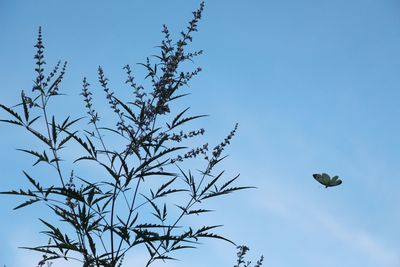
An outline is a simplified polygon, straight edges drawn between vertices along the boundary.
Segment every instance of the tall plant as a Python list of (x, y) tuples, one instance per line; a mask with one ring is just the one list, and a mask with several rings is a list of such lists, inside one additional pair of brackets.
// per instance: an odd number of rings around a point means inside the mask
[[(183, 218), (211, 212), (205, 205), (209, 199), (225, 195), (248, 187), (233, 185), (238, 176), (224, 179), (224, 171), (216, 171), (215, 167), (224, 159), (223, 152), (235, 134), (237, 125), (221, 143), (209, 150), (207, 143), (198, 147), (191, 146), (193, 140), (203, 135), (204, 129), (187, 128), (191, 122), (204, 116), (187, 115), (189, 108), (174, 113), (171, 108), (172, 102), (186, 96), (179, 91), (202, 70), (198, 67), (190, 71), (184, 71), (181, 64), (191, 61), (203, 51), (187, 52), (187, 47), (197, 29), (204, 7), (202, 2), (200, 8), (193, 13), (193, 17), (176, 42), (172, 40), (169, 30), (165, 25), (162, 30), (163, 36), (159, 54), (139, 65), (145, 68), (148, 88), (137, 82), (129, 65), (124, 66), (127, 78), (126, 83), (132, 90), (133, 98), (126, 101), (118, 97), (110, 87), (104, 69), (98, 67), (98, 81), (117, 120), (112, 126), (102, 121), (93, 104), (91, 87), (87, 78), (83, 79), (81, 94), (87, 111), (85, 118), (71, 119), (68, 115), (60, 120), (49, 106), (54, 97), (61, 95), (60, 86), (65, 74), (67, 64), (59, 62), (46, 76), (42, 33), (40, 28), (35, 48), (36, 76), (31, 92), (21, 92), (21, 102), (13, 108), (0, 103), (0, 107), (11, 117), (0, 121), (18, 126), (39, 140), (44, 150), (18, 149), (36, 159), (34, 165), (45, 164), (52, 167), (56, 178), (50, 186), (43, 185), (43, 180), (24, 171), (24, 175), (31, 184), (31, 188), (1, 192), (29, 199), (14, 208), (19, 209), (38, 203), (45, 205), (57, 220), (51, 221), (40, 219), (46, 229), (43, 233), (50, 238), (50, 243), (27, 248), (44, 254), (39, 266), (56, 259), (79, 260), (84, 266), (122, 266), (125, 255), (137, 246), (144, 246), (148, 252), (147, 266), (157, 260), (173, 259), (175, 251), (195, 247), (200, 238), (215, 238), (233, 242), (213, 232), (220, 225), (205, 225), (199, 228), (192, 227)], [(89, 161), (106, 174), (108, 178), (100, 179), (94, 175), (80, 177), (78, 165), (73, 165), (73, 169), (61, 160), (67, 144), (74, 142), (81, 148), (80, 154), (73, 162)], [(192, 158), (200, 158), (205, 161), (205, 167), (196, 173), (182, 166)], [(88, 119), (91, 128), (77, 131), (81, 119)], [(118, 141), (109, 142), (110, 136)], [(150, 186), (144, 183), (150, 179)]]

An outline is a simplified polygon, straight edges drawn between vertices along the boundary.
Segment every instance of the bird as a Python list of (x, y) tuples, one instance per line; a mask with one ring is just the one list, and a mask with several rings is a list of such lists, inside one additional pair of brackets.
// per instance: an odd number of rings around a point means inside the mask
[(325, 188), (337, 186), (341, 184), (342, 184), (342, 180), (338, 178), (340, 177), (338, 176), (334, 176), (331, 178), (328, 174), (324, 173), (320, 174), (313, 174), (313, 178), (320, 183), (325, 186)]

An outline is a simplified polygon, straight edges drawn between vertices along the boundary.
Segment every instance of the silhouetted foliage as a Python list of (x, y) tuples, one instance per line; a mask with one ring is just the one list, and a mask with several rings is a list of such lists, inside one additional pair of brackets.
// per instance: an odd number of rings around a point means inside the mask
[[(236, 133), (237, 125), (221, 143), (209, 150), (208, 142), (198, 147), (191, 147), (192, 139), (201, 137), (205, 133), (204, 129), (184, 130), (189, 123), (205, 116), (189, 114), (189, 107), (175, 114), (171, 110), (172, 102), (186, 95), (179, 93), (181, 88), (200, 72), (200, 67), (190, 71), (182, 70), (182, 63), (190, 62), (203, 51), (187, 52), (187, 45), (191, 43), (205, 4), (201, 3), (200, 8), (195, 11), (185, 31), (181, 32), (179, 40), (174, 42), (167, 27), (163, 27), (163, 37), (159, 54), (140, 64), (146, 70), (150, 88), (146, 88), (135, 80), (131, 66), (127, 65), (123, 68), (127, 77), (126, 83), (132, 90), (133, 98), (126, 101), (118, 97), (110, 87), (106, 74), (102, 67), (98, 67), (98, 81), (117, 120), (113, 125), (103, 122), (92, 100), (91, 86), (87, 78), (83, 78), (81, 94), (87, 111), (85, 118), (72, 119), (67, 115), (63, 118), (58, 118), (49, 106), (53, 98), (62, 96), (60, 86), (66, 71), (67, 63), (59, 62), (46, 76), (42, 33), (40, 28), (35, 48), (36, 76), (31, 93), (22, 91), (20, 104), (12, 107), (0, 104), (0, 108), (9, 114), (9, 118), (0, 121), (21, 127), (40, 141), (44, 150), (18, 149), (34, 158), (34, 165), (45, 164), (53, 168), (57, 178), (50, 186), (43, 185), (42, 178), (23, 172), (32, 187), (1, 193), (26, 197), (26, 201), (14, 208), (19, 209), (37, 203), (47, 206), (58, 221), (52, 222), (40, 219), (45, 228), (44, 234), (50, 238), (49, 243), (33, 247), (25, 248), (44, 254), (37, 266), (49, 266), (52, 260), (58, 259), (82, 261), (83, 266), (121, 266), (126, 253), (137, 246), (144, 246), (148, 252), (147, 266), (157, 260), (174, 259), (175, 251), (195, 247), (201, 238), (214, 238), (234, 242), (214, 232), (221, 225), (205, 225), (197, 229), (183, 224), (183, 218), (211, 212), (206, 206), (208, 200), (250, 187), (233, 185), (238, 177), (224, 179), (224, 171), (216, 171), (215, 167), (224, 159), (224, 150)], [(81, 149), (73, 163), (88, 161), (108, 175), (103, 179), (98, 176), (80, 177), (78, 165), (70, 169), (63, 161), (62, 155), (67, 145), (74, 141)], [(205, 163), (205, 167), (197, 172), (185, 169), (183, 163), (194, 158), (201, 158)], [(81, 130), (77, 125), (84, 119), (88, 120), (89, 128)], [(108, 143), (109, 135), (117, 141)], [(143, 183), (150, 179), (150, 186)], [(262, 260), (255, 266), (261, 266)]]
[[(245, 256), (250, 249), (246, 246), (238, 246), (237, 249), (238, 249), (237, 256), (237, 263), (232, 267), (250, 267), (251, 265), (251, 261), (245, 261)], [(264, 262), (264, 258), (262, 255), (253, 267), (258, 267), (262, 266), (263, 260)]]

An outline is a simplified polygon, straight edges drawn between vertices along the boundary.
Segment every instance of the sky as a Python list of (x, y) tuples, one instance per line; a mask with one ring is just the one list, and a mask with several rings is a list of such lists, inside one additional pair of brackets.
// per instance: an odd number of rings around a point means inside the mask
[[(400, 261), (400, 163), (400, 3), (395, 0), (279, 0), (206, 1), (204, 15), (191, 48), (204, 50), (204, 55), (196, 59), (195, 66), (201, 66), (203, 70), (186, 89), (191, 93), (182, 103), (191, 107), (192, 114), (210, 114), (200, 122), (210, 143), (218, 144), (238, 122), (240, 127), (227, 151), (229, 156), (222, 164), (230, 176), (240, 173), (240, 184), (258, 187), (211, 203), (215, 213), (202, 219), (206, 222), (225, 225), (219, 232), (238, 243), (250, 246), (249, 259), (255, 261), (263, 254), (265, 267), (377, 267), (400, 267)], [(191, 17), (191, 12), (198, 7), (199, 1), (167, 0), (125, 1), (108, 1), (0, 0), (0, 103), (12, 106), (18, 102), (21, 89), (30, 90), (34, 76), (33, 56), (38, 27), (42, 27), (48, 68), (60, 60), (67, 60), (69, 65), (62, 88), (69, 95), (57, 107), (57, 112), (79, 116), (83, 111), (79, 96), (82, 78), (86, 76), (93, 87), (97, 86), (96, 66), (102, 65), (114, 87), (123, 87), (124, 75), (122, 67), (129, 62), (140, 73), (140, 67), (135, 65), (156, 52), (162, 37), (162, 25), (167, 24), (176, 38)], [(0, 196), (0, 264), (9, 267), (34, 266), (41, 256), (18, 248), (36, 244), (44, 238), (39, 232), (43, 229), (37, 219), (46, 209), (34, 208), (12, 211), (21, 200), (7, 196)], [(10, 190), (25, 185), (22, 170), (32, 170), (32, 159), (14, 149), (35, 144), (20, 129), (2, 124), (0, 131), (0, 190)], [(236, 247), (225, 242), (205, 240), (199, 248), (179, 254), (180, 261), (154, 264), (158, 266), (183, 267), (234, 266)], [(340, 176), (344, 183), (337, 187), (325, 189), (312, 178), (312, 174), (324, 172)], [(126, 259), (127, 266), (143, 264), (145, 258), (144, 251), (137, 251)], [(54, 262), (54, 267), (67, 266), (64, 262)], [(6, 114), (2, 111), (0, 118), (5, 120)]]

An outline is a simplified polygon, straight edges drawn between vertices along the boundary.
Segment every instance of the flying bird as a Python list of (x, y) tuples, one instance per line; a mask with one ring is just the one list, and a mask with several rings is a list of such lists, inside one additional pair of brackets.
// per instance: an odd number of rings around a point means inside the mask
[(340, 185), (341, 183), (342, 185), (342, 180), (338, 178), (340, 177), (338, 176), (334, 176), (331, 178), (328, 174), (324, 173), (320, 174), (313, 174), (313, 178), (320, 183), (326, 187), (326, 188)]

